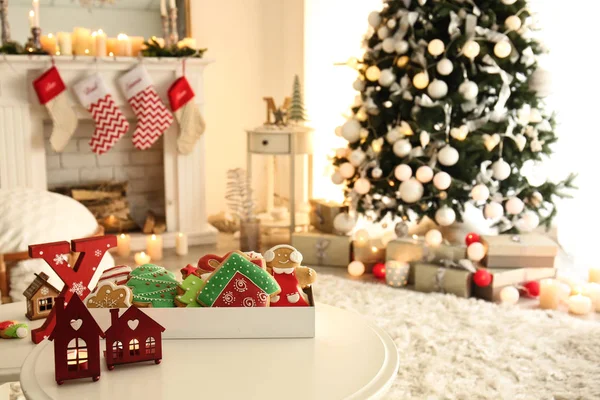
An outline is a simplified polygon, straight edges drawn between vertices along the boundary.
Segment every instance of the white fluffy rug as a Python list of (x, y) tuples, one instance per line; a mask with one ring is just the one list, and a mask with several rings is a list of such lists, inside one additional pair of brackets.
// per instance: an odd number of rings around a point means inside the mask
[(400, 360), (398, 376), (386, 398), (393, 399), (592, 399), (600, 398), (600, 322), (578, 320), (564, 313), (506, 307), (474, 299), (462, 299), (449, 295), (420, 293), (402, 289), (397, 289), (381, 284), (357, 281), (321, 274), (314, 294), (318, 301), (358, 312), (376, 323), (392, 337), (398, 349)]

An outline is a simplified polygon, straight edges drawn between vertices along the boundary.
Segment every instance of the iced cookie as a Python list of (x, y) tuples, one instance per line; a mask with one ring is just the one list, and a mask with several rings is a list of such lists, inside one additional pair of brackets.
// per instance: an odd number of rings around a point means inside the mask
[(265, 253), (265, 258), (269, 270), (281, 288), (280, 294), (271, 298), (271, 307), (277, 307), (288, 306), (286, 307), (309, 306), (309, 301), (307, 296), (302, 289), (307, 287), (316, 281), (316, 272), (312, 269), (301, 266), (303, 257), (294, 247), (287, 245), (279, 245), (272, 248)]
[(111, 282), (105, 282), (98, 286), (95, 292), (89, 294), (83, 303), (89, 308), (127, 308), (131, 306), (132, 291), (128, 286), (120, 285), (116, 285)]
[(132, 271), (131, 267), (124, 265), (120, 265), (108, 269), (103, 272), (98, 282), (96, 287), (98, 287), (105, 283), (110, 282), (114, 283), (116, 285), (125, 285), (129, 279), (129, 275)]
[(133, 293), (133, 305), (140, 307), (155, 307), (160, 308), (175, 307), (174, 299), (176, 295), (176, 289), (178, 284), (173, 273), (167, 271), (162, 267), (151, 264), (145, 264), (135, 269), (131, 272), (129, 280), (126, 285), (131, 288)]
[(187, 276), (182, 283), (178, 285), (177, 290), (177, 295), (174, 300), (177, 307), (201, 307), (201, 305), (197, 302), (196, 298), (203, 282), (202, 279), (195, 275), (192, 274)]

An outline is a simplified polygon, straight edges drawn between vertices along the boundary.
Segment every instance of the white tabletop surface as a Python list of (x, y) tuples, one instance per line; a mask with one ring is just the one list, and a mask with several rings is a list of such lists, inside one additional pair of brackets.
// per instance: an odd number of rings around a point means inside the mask
[(316, 336), (309, 339), (231, 339), (163, 340), (163, 359), (160, 365), (148, 363), (119, 366), (109, 373), (103, 358), (101, 381), (94, 383), (89, 379), (69, 381), (60, 386), (55, 383), (52, 342), (43, 341), (27, 358), (21, 374), (21, 385), (28, 399), (33, 400), (58, 399), (62, 400), (173, 399), (195, 393), (202, 399), (303, 399), (325, 399), (329, 400), (351, 398), (362, 399), (379, 397), (387, 390), (396, 376), (399, 364), (397, 349), (387, 334), (357, 314), (318, 303), (316, 311)]

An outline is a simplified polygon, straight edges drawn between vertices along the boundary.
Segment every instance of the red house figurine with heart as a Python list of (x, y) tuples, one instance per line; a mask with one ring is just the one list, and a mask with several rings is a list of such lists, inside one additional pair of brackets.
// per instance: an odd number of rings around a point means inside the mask
[(65, 307), (65, 297), (58, 297), (54, 307), (56, 323), (49, 339), (54, 342), (55, 376), (56, 382), (60, 385), (69, 380), (91, 377), (94, 382), (100, 379), (100, 338), (105, 335), (82, 301), (78, 296), (72, 296)]
[(135, 306), (130, 306), (119, 318), (119, 313), (120, 309), (111, 309), (111, 327), (105, 332), (106, 342), (105, 356), (108, 369), (113, 370), (115, 365), (133, 363), (147, 361), (153, 361), (157, 364), (160, 364), (162, 357), (162, 333), (166, 329), (163, 327)]

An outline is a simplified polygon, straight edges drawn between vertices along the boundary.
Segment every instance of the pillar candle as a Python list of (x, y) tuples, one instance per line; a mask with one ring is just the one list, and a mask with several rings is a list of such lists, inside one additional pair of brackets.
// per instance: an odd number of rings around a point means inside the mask
[(72, 38), (71, 33), (67, 32), (58, 32), (57, 35), (58, 46), (60, 54), (65, 55), (72, 55)]
[(175, 0), (169, 0), (169, 5), (170, 9), (172, 9), (176, 8), (176, 5)]
[(163, 257), (163, 241), (161, 236), (153, 234), (147, 237), (147, 249), (146, 251), (152, 260), (157, 261), (161, 260)]
[(35, 12), (32, 10), (30, 10), (28, 16), (29, 23), (29, 27), (32, 28), (35, 26)]
[(600, 283), (600, 267), (591, 267), (589, 270), (589, 282)]
[(133, 57), (137, 57), (141, 51), (144, 40), (144, 37), (134, 36), (136, 37), (130, 37), (131, 45), (131, 54)]
[(131, 239), (130, 235), (122, 233), (123, 234), (118, 235), (117, 240), (117, 254), (122, 257), (129, 257), (131, 250), (130, 243)]
[(591, 300), (593, 309), (597, 312), (600, 312), (600, 284), (593, 282), (584, 285), (582, 295), (590, 298)]
[(56, 54), (57, 50), (57, 40), (55, 36), (51, 33), (47, 34), (49, 35), (42, 35), (40, 38), (41, 45), (42, 49), (51, 55), (52, 55)]
[(85, 55), (86, 53), (85, 49), (90, 50), (90, 39), (91, 33), (89, 29), (78, 27), (76, 27), (73, 32), (73, 36), (72, 37), (74, 54), (79, 55)]
[(141, 265), (147, 264), (151, 261), (151, 257), (144, 252), (140, 252), (135, 254), (134, 258), (136, 265), (140, 266)]
[(552, 279), (545, 279), (540, 282), (540, 289), (539, 302), (540, 308), (545, 309), (557, 309), (559, 302), (559, 281)]
[(32, 4), (32, 8), (34, 13), (34, 26), (36, 27), (40, 27), (39, 5), (39, 0), (33, 0)]
[(166, 1), (167, 0), (161, 0), (160, 3), (160, 8), (161, 16), (167, 16)]
[(188, 254), (188, 240), (187, 235), (181, 232), (179, 232), (176, 237), (176, 254), (181, 256), (184, 255)]
[(582, 295), (583, 294), (577, 294), (569, 297), (568, 304), (569, 312), (576, 315), (584, 315), (589, 313), (592, 309), (592, 302), (590, 298)]
[(102, 29), (100, 29), (96, 32), (95, 39), (95, 55), (98, 57), (103, 57), (107, 56), (107, 37), (105, 33), (104, 33)]
[(132, 49), (131, 42), (129, 38), (126, 34), (119, 34), (117, 38), (117, 50), (115, 54), (119, 56), (131, 57), (132, 53)]
[(107, 38), (107, 54), (110, 56), (115, 56), (117, 53), (117, 38)]

